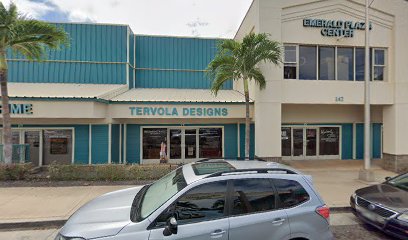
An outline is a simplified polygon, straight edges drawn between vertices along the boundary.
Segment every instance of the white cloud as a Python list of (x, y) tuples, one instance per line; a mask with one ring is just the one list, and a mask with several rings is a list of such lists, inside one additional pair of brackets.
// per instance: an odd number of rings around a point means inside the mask
[(6, 3), (4, 4), (8, 7), (11, 2), (13, 2), (18, 6), (18, 10), (25, 15), (26, 15), (33, 18), (39, 18), (45, 14), (48, 10), (49, 11), (53, 9), (45, 3), (34, 2), (26, 0), (12, 0), (14, 1), (6, 0), (1, 0), (1, 2)]
[[(73, 22), (92, 21), (103, 23), (109, 23), (128, 24), (136, 34), (168, 35), (214, 37), (233, 37), (241, 22), (252, 0), (47, 0), (57, 7), (67, 15), (69, 20)], [(47, 10), (47, 4), (36, 2), (34, 3), (28, 0), (15, 0), (21, 11), (27, 12), (31, 14), (35, 17), (42, 17)]]

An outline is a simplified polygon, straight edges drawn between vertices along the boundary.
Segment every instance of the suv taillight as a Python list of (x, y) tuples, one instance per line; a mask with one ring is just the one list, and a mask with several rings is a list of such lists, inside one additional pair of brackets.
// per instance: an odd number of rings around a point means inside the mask
[(316, 208), (316, 212), (321, 216), (327, 220), (329, 220), (330, 214), (330, 210), (328, 206), (327, 205), (323, 205), (323, 206)]

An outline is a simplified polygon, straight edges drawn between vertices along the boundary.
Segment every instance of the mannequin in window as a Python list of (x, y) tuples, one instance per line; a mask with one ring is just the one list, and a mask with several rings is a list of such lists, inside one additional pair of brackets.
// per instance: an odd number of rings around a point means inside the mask
[(163, 139), (165, 140), (161, 142), (160, 157), (160, 163), (167, 163), (166, 145), (166, 139)]

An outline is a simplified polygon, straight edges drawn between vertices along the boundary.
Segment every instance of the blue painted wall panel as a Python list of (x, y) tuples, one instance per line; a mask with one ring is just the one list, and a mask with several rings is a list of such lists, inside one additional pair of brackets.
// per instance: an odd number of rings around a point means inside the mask
[(19, 82), (52, 83), (82, 83), (115, 84), (126, 84), (126, 64), (102, 64), (80, 63), (37, 62), (9, 61), (9, 76), (10, 82)]
[[(138, 69), (136, 72), (136, 88), (171, 88), (194, 89), (208, 89), (211, 85), (211, 80), (207, 77), (205, 72), (200, 72), (170, 71), (148, 70), (142, 70)], [(230, 81), (225, 83), (223, 89), (232, 89), (232, 81)]]
[(342, 159), (352, 159), (353, 157), (353, 124), (342, 124), (342, 140), (341, 138), (342, 144)]
[[(240, 124), (240, 157), (243, 158), (245, 157), (245, 139), (246, 137), (245, 124)], [(250, 159), (253, 159), (255, 155), (255, 125), (253, 124), (251, 124), (250, 129)]]
[[(381, 143), (382, 131), (381, 129), (382, 125), (381, 123), (374, 123), (371, 125), (372, 137), (372, 157), (375, 158), (380, 158), (382, 149)], [(361, 123), (357, 124), (356, 125), (356, 159), (363, 159), (364, 157), (364, 125)]]
[(225, 158), (234, 159), (238, 158), (238, 149), (237, 142), (238, 144), (237, 138), (238, 140), (238, 129), (237, 124), (225, 124), (224, 127), (224, 152)]
[[(70, 41), (70, 47), (66, 47), (62, 46), (60, 50), (47, 50), (46, 59), (51, 60), (63, 60), (86, 61), (109, 62), (126, 62), (127, 36), (127, 26), (121, 25), (84, 24), (75, 24), (66, 23), (62, 24), (57, 24), (57, 26), (63, 28), (68, 33)], [(22, 59), (23, 57), (19, 55), (12, 55), (10, 51), (8, 53), (8, 58), (13, 58)]]
[(372, 149), (372, 157), (375, 158), (381, 158), (382, 146), (381, 146), (382, 128), (382, 124), (378, 123), (373, 123), (372, 126)]
[(8, 61), (9, 65), (9, 82), (31, 82), (54, 83), (86, 83), (109, 84), (126, 84), (127, 41), (127, 26), (107, 25), (81, 24), (56, 24), (60, 27), (64, 28), (69, 35), (70, 41), (70, 48), (63, 47), (59, 50), (47, 50), (45, 60), (53, 61), (37, 62), (20, 61), (24, 58), (20, 55), (15, 55), (8, 51), (8, 59), (14, 59)]
[(128, 124), (127, 127), (127, 140), (126, 153), (127, 163), (140, 163), (140, 125), (134, 124)]
[(108, 162), (108, 125), (92, 125), (92, 164), (107, 164)]
[[(168, 37), (146, 36), (136, 36), (136, 67), (138, 68), (136, 72), (136, 87), (145, 88), (174, 88), (197, 89), (208, 89), (211, 83), (209, 79), (205, 76), (205, 70), (208, 64), (214, 57), (217, 51), (217, 39), (202, 39), (188, 38)], [(232, 89), (232, 81), (224, 85), (224, 89)]]
[(89, 156), (89, 126), (87, 125), (76, 125), (74, 126), (75, 130), (75, 142), (74, 163), (76, 164), (88, 164)]
[(112, 132), (111, 150), (111, 162), (114, 163), (119, 163), (119, 124), (112, 124)]

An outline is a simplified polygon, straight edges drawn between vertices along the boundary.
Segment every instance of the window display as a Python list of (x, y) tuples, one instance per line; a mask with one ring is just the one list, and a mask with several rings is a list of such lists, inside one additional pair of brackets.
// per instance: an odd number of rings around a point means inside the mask
[(199, 133), (200, 138), (199, 141), (199, 157), (202, 158), (213, 158), (222, 157), (222, 129), (220, 128), (200, 128)]
[(143, 131), (143, 159), (160, 159), (161, 143), (163, 142), (167, 144), (167, 128), (144, 128)]
[(322, 155), (339, 155), (339, 128), (337, 127), (321, 127), (319, 131), (320, 131), (320, 147), (319, 154)]

